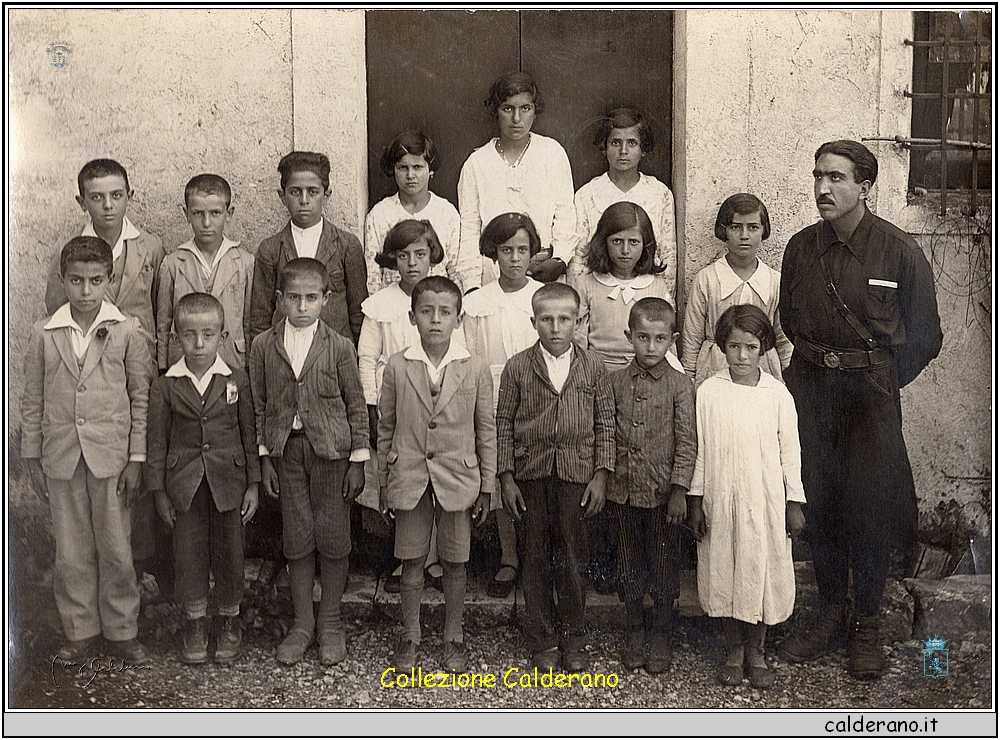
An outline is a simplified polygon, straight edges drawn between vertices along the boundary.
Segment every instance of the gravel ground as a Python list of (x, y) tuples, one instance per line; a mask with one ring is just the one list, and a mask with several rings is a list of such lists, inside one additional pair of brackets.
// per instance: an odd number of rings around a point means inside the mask
[[(10, 671), (9, 697), (11, 707), (22, 708), (481, 708), (881, 708), (920, 709), (989, 707), (991, 702), (991, 648), (970, 638), (952, 647), (949, 676), (934, 680), (923, 675), (922, 645), (918, 640), (892, 645), (885, 676), (873, 683), (858, 682), (847, 676), (844, 650), (808, 665), (792, 665), (773, 658), (773, 647), (782, 634), (781, 626), (769, 632), (769, 656), (779, 676), (773, 689), (719, 686), (713, 675), (723, 656), (714, 620), (703, 617), (681, 619), (676, 633), (674, 662), (667, 673), (653, 677), (641, 669), (628, 673), (619, 662), (622, 608), (606, 607), (589, 610), (591, 673), (617, 674), (616, 688), (504, 688), (502, 675), (512, 667), (526, 672), (528, 656), (507, 604), (477, 603), (466, 608), (465, 629), (472, 671), (497, 674), (498, 687), (453, 690), (385, 688), (379, 684), (397, 633), (397, 604), (345, 603), (349, 658), (340, 665), (323, 669), (313, 647), (296, 667), (281, 667), (274, 658), (275, 646), (290, 622), (291, 606), (271, 587), (252, 580), (244, 604), (245, 650), (233, 665), (185, 666), (179, 662), (176, 634), (181, 616), (170, 603), (147, 604), (140, 622), (141, 635), (152, 655), (147, 666), (120, 670), (98, 651), (98, 662), (82, 669), (53, 664), (60, 637), (50, 587), (43, 583), (31, 592), (36, 602), (28, 620), (12, 628), (8, 656)], [(418, 661), (427, 670), (438, 670), (444, 607), (425, 605), (422, 617), (425, 628)]]

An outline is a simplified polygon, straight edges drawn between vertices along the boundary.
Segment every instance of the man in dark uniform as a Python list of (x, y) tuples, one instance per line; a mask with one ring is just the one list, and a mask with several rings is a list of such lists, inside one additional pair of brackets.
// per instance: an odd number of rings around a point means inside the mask
[(916, 491), (902, 433), (899, 389), (912, 381), (940, 351), (942, 338), (930, 265), (912, 237), (869, 211), (865, 201), (877, 177), (878, 161), (866, 147), (855, 141), (841, 140), (823, 144), (815, 154), (814, 193), (821, 220), (791, 237), (782, 264), (779, 305), (782, 327), (796, 348), (785, 380), (798, 408), (803, 480), (808, 503), (804, 511), (822, 609), (814, 626), (796, 631), (781, 647), (785, 658), (801, 663), (829, 653), (843, 638), (848, 623), (847, 600), (849, 567), (852, 573), (854, 600), (848, 631), (848, 669), (855, 678), (874, 679), (885, 669), (880, 636), (880, 603), (893, 549), (911, 547), (917, 532)]

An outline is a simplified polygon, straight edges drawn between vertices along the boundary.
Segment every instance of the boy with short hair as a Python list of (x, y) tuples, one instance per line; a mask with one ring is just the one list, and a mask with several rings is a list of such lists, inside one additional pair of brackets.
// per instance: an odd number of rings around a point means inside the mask
[(174, 306), (179, 299), (190, 293), (208, 293), (218, 299), (224, 309), (226, 338), (219, 347), (219, 356), (232, 369), (246, 369), (249, 349), (247, 344), (254, 262), (254, 256), (224, 234), (226, 225), (233, 214), (231, 187), (225, 179), (215, 174), (200, 174), (189, 180), (184, 190), (185, 205), (183, 210), (194, 236), (164, 258), (160, 267), (157, 309), (158, 354), (157, 361), (161, 372), (174, 365), (180, 360), (182, 352), (174, 325)]
[(390, 357), (385, 370), (379, 403), (378, 440), (380, 511), (388, 523), (396, 519), (395, 556), (403, 561), (400, 591), (404, 631), (393, 657), (397, 672), (407, 672), (414, 667), (421, 636), (419, 613), (424, 580), (424, 564), (429, 551), (433, 522), (437, 522), (437, 543), (445, 600), (443, 668), (460, 673), (468, 666), (462, 623), (472, 524), (481, 525), (487, 517), (496, 474), (496, 430), (493, 415), (492, 374), (485, 360), (473, 356), (451, 336), (462, 320), (462, 294), (455, 282), (439, 276), (422, 279), (412, 288), (410, 320), (417, 328), (421, 341)]
[[(676, 527), (687, 519), (686, 494), (691, 484), (697, 453), (694, 389), (688, 377), (665, 361), (666, 353), (676, 340), (674, 310), (666, 300), (648, 296), (634, 303), (629, 314), (629, 328), (624, 331), (636, 353), (628, 366), (610, 374), (616, 409), (616, 466), (607, 489), (608, 511), (618, 533), (619, 592), (626, 609), (626, 643), (622, 661), (629, 671), (644, 665), (649, 673), (661, 673), (668, 667), (673, 654), (669, 635), (674, 620), (673, 604), (679, 593), (680, 528)], [(643, 601), (646, 592), (652, 595), (654, 607), (647, 659)]]
[(216, 662), (231, 663), (241, 651), (242, 637), (239, 615), (244, 586), (243, 527), (257, 509), (260, 472), (253, 411), (248, 379), (242, 366), (230, 367), (219, 353), (227, 338), (223, 306), (215, 297), (201, 292), (186, 294), (178, 300), (171, 315), (183, 356), (153, 383), (150, 395), (147, 481), (161, 519), (173, 532), (177, 580), (175, 595), (185, 613), (186, 623), (182, 637), (182, 663), (197, 664), (207, 661), (208, 638), (207, 611), (210, 572), (213, 577), (218, 613)]
[(51, 508), (56, 551), (54, 593), (67, 641), (58, 654), (67, 663), (88, 657), (96, 637), (103, 633), (114, 655), (136, 663), (149, 659), (144, 646), (136, 639), (139, 599), (129, 544), (131, 524), (128, 510), (140, 488), (141, 465), (146, 455), (146, 425), (151, 363), (138, 319), (125, 315), (104, 297), (113, 269), (112, 248), (100, 238), (83, 236), (69, 240), (60, 254), (60, 270), (67, 302), (50, 317), (35, 323), (26, 351), (21, 454), (27, 460), (34, 490)]
[(324, 304), (321, 317), (328, 326), (357, 344), (363, 320), (361, 305), (367, 295), (367, 271), (363, 250), (358, 239), (353, 235), (336, 227), (323, 217), (323, 209), (330, 194), (330, 161), (324, 154), (294, 150), (282, 158), (277, 167), (280, 174), (280, 187), (277, 192), (290, 217), (290, 222), (278, 233), (262, 241), (256, 252), (250, 319), (251, 340), (284, 318), (280, 301), (275, 300), (277, 278), (284, 265), (294, 258), (313, 258), (324, 264), (328, 274), (330, 297)]
[[(615, 469), (615, 428), (613, 392), (602, 361), (593, 354), (572, 345), (579, 314), (579, 295), (567, 284), (549, 283), (538, 289), (532, 298), (532, 323), (539, 335), (538, 343), (508, 359), (501, 376), (497, 411), (498, 465), (504, 510), (518, 522), (523, 542), (522, 583), (525, 596), (526, 630), (533, 665), (541, 670), (558, 669), (561, 661), (563, 669), (576, 672), (586, 668), (584, 611), (585, 599), (582, 571), (587, 562), (587, 545), (581, 517), (591, 518), (604, 508), (607, 476)], [(552, 602), (553, 579), (558, 595), (558, 607)]]
[[(75, 200), (90, 219), (80, 235), (100, 238), (113, 248), (113, 269), (103, 298), (118, 308), (124, 316), (137, 318), (146, 343), (153, 373), (157, 359), (157, 334), (155, 322), (158, 275), (164, 252), (160, 238), (136, 227), (126, 214), (133, 194), (126, 169), (117, 161), (110, 159), (95, 159), (86, 163), (77, 175), (79, 194)], [(152, 498), (141, 493), (131, 507), (132, 554), (137, 580), (147, 567), (155, 573), (161, 594), (169, 592), (171, 579), (169, 546), (162, 540), (167, 535), (155, 527), (155, 513)], [(60, 254), (57, 250), (51, 262), (46, 287), (45, 302), (47, 314), (52, 314), (68, 300), (61, 273)]]
[[(279, 663), (298, 663), (318, 632), (321, 665), (332, 665), (346, 658), (346, 640), (340, 614), (340, 604), (346, 582), (350, 544), (349, 504), (364, 490), (364, 462), (370, 457), (368, 415), (353, 344), (320, 320), (324, 308), (332, 299), (326, 264), (310, 258), (297, 258), (286, 262), (279, 272), (276, 299), (283, 320), (254, 339), (250, 357), (250, 376), (264, 491), (270, 496), (280, 498), (285, 552), (296, 621), (276, 652)], [(320, 555), (322, 595), (317, 624), (311, 606), (316, 552)]]

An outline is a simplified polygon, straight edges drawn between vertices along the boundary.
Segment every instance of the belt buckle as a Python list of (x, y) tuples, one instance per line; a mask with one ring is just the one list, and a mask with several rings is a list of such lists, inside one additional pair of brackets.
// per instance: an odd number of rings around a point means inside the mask
[(841, 364), (840, 356), (834, 352), (824, 352), (823, 357), (823, 362), (824, 366), (833, 369), (840, 368)]

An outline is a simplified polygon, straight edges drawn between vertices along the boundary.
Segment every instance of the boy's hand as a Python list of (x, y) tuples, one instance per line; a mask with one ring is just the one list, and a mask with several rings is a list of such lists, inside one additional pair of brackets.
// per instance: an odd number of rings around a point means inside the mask
[(394, 512), (388, 507), (388, 501), (387, 488), (384, 486), (380, 486), (379, 495), (379, 509), (381, 517), (386, 524), (391, 527), (395, 518)]
[(785, 514), (786, 522), (786, 530), (790, 538), (797, 538), (801, 533), (805, 524), (804, 516), (799, 502), (789, 501), (786, 504), (786, 510)]
[(257, 483), (251, 483), (247, 488), (243, 497), (241, 509), (241, 522), (244, 526), (252, 519), (259, 505), (259, 487)]
[(346, 473), (342, 489), (344, 498), (347, 503), (352, 502), (360, 495), (364, 488), (365, 484), (364, 462), (351, 462)]
[(275, 498), (279, 498), (279, 479), (270, 456), (263, 456), (260, 458), (261, 466), (262, 483), (265, 493), (270, 497)]
[(26, 460), (28, 467), (28, 471), (32, 486), (36, 494), (43, 503), (49, 504), (49, 498), (47, 490), (47, 484), (40, 458), (31, 458)]
[(373, 450), (377, 449), (377, 427), (378, 417), (377, 406), (373, 405), (367, 405), (368, 412), (370, 435), (370, 444)]
[(699, 543), (707, 535), (708, 529), (708, 525), (705, 519), (703, 510), (701, 497), (697, 496), (691, 496), (691, 504), (688, 516), (688, 525), (692, 531), (694, 537)]
[(481, 492), (473, 506), (472, 511), (472, 516), (475, 526), (480, 526), (485, 522), (490, 510), (491, 493), (485, 492)]
[(504, 510), (510, 517), (516, 521), (520, 521), (523, 514), (527, 512), (526, 506), (522, 494), (509, 471), (500, 475), (501, 495), (501, 499)]
[(160, 517), (167, 527), (172, 530), (176, 519), (176, 509), (166, 494), (164, 490), (158, 490), (154, 492), (155, 506)]
[(669, 523), (674, 524), (683, 524), (687, 516), (686, 490), (682, 487), (674, 484), (671, 488), (671, 494), (667, 506), (667, 518)]
[(588, 483), (581, 501), (581, 507), (586, 507), (583, 518), (589, 519), (595, 516), (603, 510), (605, 503), (607, 471), (599, 468), (594, 474), (592, 480)]
[(135, 499), (137, 498), (141, 488), (142, 472), (142, 464), (135, 461), (129, 461), (126, 465), (119, 478), (117, 485), (117, 493), (120, 497), (124, 492), (125, 496), (125, 506), (130, 507)]

